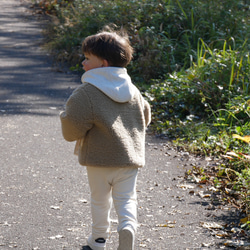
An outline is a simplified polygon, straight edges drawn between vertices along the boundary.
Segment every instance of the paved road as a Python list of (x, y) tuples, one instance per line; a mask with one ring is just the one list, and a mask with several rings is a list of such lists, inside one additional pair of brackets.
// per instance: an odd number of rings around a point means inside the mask
[[(73, 153), (74, 144), (63, 141), (58, 115), (70, 93), (80, 82), (80, 76), (67, 73), (56, 72), (53, 68), (48, 56), (41, 48), (42, 41), (41, 28), (42, 22), (37, 19), (27, 7), (29, 3), (18, 0), (1, 0), (0, 7), (0, 203), (0, 249), (41, 250), (58, 249), (76, 250), (85, 244), (85, 238), (89, 235), (91, 222), (89, 204), (89, 193), (85, 168), (79, 165)], [(233, 210), (208, 210), (211, 202), (196, 195), (190, 195), (188, 190), (177, 187), (183, 183), (184, 170), (192, 164), (208, 164), (194, 158), (181, 155), (173, 150), (170, 143), (148, 136), (146, 148), (147, 164), (145, 168), (140, 171), (138, 183), (139, 221), (140, 225), (136, 241), (136, 249), (218, 249), (217, 243), (222, 241), (211, 235), (211, 231), (202, 227), (200, 223), (206, 221), (225, 222), (233, 214)], [(116, 223), (116, 218), (113, 212), (112, 232), (109, 240), (108, 249), (116, 249), (117, 244)]]

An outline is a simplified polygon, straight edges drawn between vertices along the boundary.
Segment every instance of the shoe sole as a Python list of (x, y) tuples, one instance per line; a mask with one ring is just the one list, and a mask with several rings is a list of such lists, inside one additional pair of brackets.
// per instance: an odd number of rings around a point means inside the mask
[(117, 250), (132, 250), (134, 249), (133, 244), (134, 238), (133, 234), (130, 230), (124, 229), (119, 232), (119, 246)]

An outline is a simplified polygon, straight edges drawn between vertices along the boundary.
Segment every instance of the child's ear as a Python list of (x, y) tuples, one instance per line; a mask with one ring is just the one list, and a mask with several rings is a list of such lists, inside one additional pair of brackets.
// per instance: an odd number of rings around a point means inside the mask
[(103, 62), (103, 67), (108, 67), (109, 65), (108, 61), (104, 59)]

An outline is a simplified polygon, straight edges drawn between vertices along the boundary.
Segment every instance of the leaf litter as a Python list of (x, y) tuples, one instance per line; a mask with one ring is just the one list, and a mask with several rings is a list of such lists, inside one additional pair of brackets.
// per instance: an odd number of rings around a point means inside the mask
[[(217, 176), (219, 169), (214, 165), (205, 170), (199, 169), (198, 167), (194, 166), (192, 170), (186, 173), (185, 179), (190, 182), (196, 184), (193, 190), (189, 191), (189, 194), (194, 195), (194, 194), (198, 195), (201, 199), (208, 198), (211, 200), (211, 204), (215, 203), (222, 204), (222, 206), (216, 206), (219, 208), (225, 210), (231, 210), (230, 206), (236, 208), (238, 214), (242, 213), (240, 204), (237, 200), (237, 192), (233, 191), (231, 183), (227, 180), (222, 178), (219, 183), (215, 184), (214, 180)], [(216, 222), (200, 222), (201, 227), (210, 230), (211, 234), (215, 237), (221, 239), (227, 239), (222, 244), (221, 248), (226, 247), (230, 247), (239, 249), (243, 250), (250, 249), (250, 234), (249, 230), (244, 230), (243, 227), (250, 221), (248, 216), (241, 219), (236, 227), (234, 222), (228, 225), (224, 223)], [(185, 184), (177, 186), (184, 190), (191, 189), (192, 185)], [(239, 158), (239, 156), (233, 152), (228, 152), (226, 156), (228, 159), (231, 157)], [(207, 191), (197, 191), (197, 188), (206, 188)], [(209, 243), (208, 245), (204, 243), (203, 246), (205, 247), (209, 247)], [(213, 206), (209, 206), (213, 209), (216, 208)], [(248, 154), (247, 156), (243, 156), (248, 159)]]

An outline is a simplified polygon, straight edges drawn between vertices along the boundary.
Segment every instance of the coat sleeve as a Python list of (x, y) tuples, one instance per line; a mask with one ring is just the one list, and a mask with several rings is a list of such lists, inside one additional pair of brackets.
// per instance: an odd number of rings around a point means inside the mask
[(87, 94), (82, 87), (78, 87), (72, 94), (67, 101), (66, 105), (66, 109), (60, 115), (61, 125), (62, 129), (62, 133), (65, 140), (69, 141), (73, 141), (83, 139), (88, 131), (93, 127), (93, 116), (92, 112), (89, 98)]
[(146, 125), (147, 126), (150, 124), (151, 120), (151, 109), (149, 104), (145, 99), (144, 102), (144, 114)]

